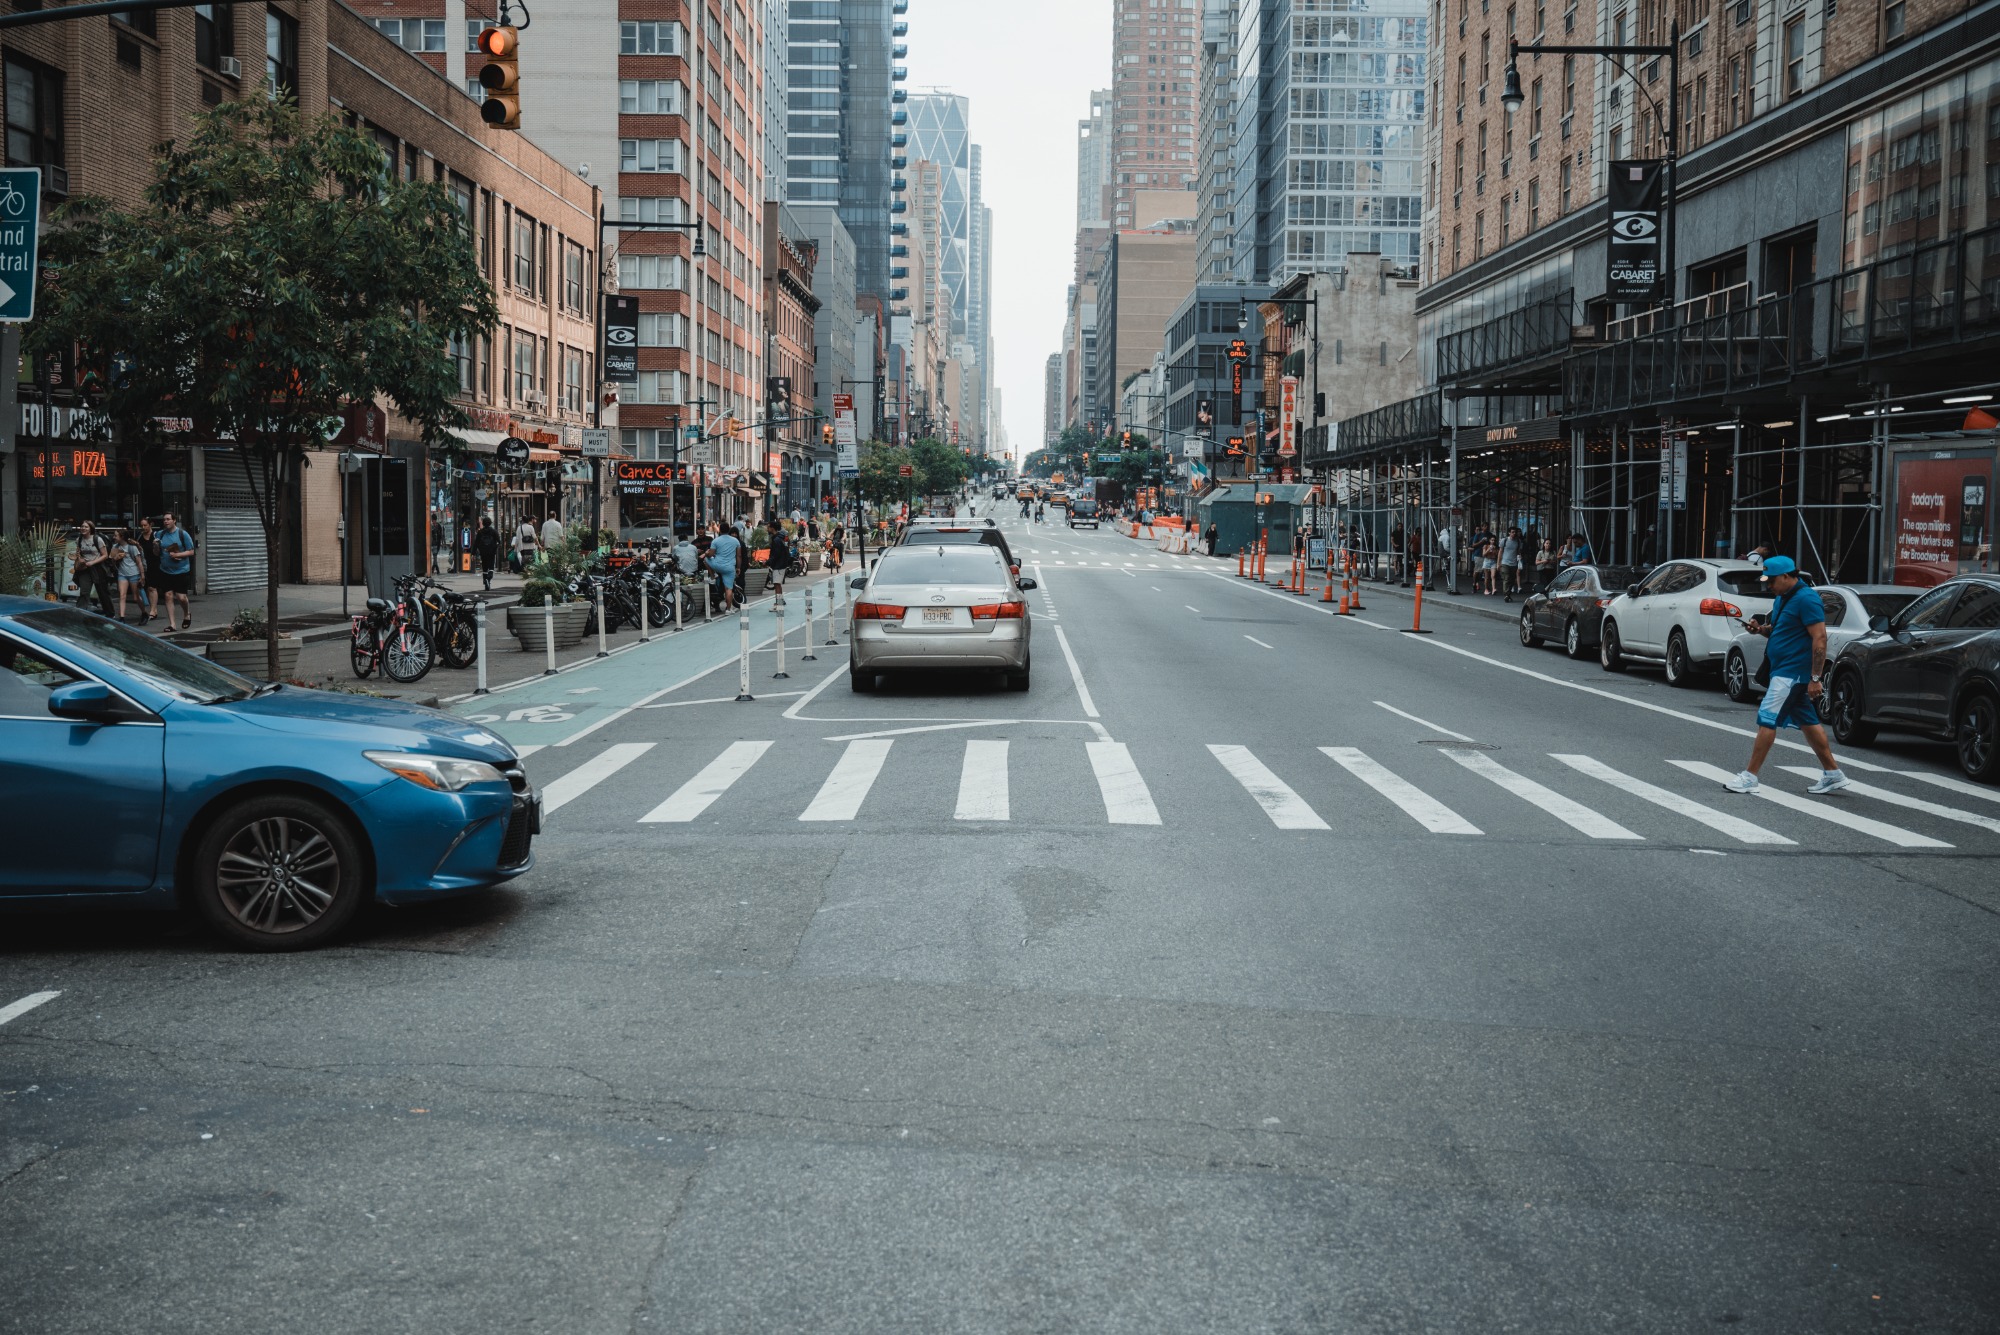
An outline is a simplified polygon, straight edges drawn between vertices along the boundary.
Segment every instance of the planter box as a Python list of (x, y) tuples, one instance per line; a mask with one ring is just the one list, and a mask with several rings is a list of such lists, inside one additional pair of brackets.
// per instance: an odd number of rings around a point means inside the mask
[[(206, 645), (206, 656), (218, 665), (257, 680), (267, 680), (268, 646), (264, 640), (252, 641), (217, 641)], [(294, 638), (281, 638), (278, 642), (280, 677), (289, 679), (295, 675), (302, 642)]]
[(760, 595), (768, 585), (770, 573), (768, 567), (752, 566), (745, 572), (744, 591), (746, 598), (753, 598)]
[[(545, 635), (545, 613), (543, 607), (514, 605), (506, 608), (508, 629), (517, 637), (523, 652), (545, 654), (547, 650)], [(581, 642), (591, 609), (589, 604), (576, 602), (557, 605), (554, 609), (555, 648), (563, 649)]]
[(806, 567), (808, 571), (817, 571), (823, 568), (824, 560), (824, 554), (822, 550), (816, 548), (808, 551)]

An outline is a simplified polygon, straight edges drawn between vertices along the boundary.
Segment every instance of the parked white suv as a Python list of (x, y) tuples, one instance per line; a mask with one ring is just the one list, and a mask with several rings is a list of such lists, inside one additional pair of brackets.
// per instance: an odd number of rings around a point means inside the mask
[(1696, 674), (1720, 669), (1740, 627), (1739, 620), (1770, 609), (1773, 600), (1757, 566), (1746, 561), (1681, 559), (1660, 564), (1627, 591), (1617, 595), (1604, 613), (1599, 642), (1600, 665), (1607, 671), (1620, 671), (1633, 662), (1658, 662), (1664, 666), (1668, 683), (1678, 686), (1691, 685)]

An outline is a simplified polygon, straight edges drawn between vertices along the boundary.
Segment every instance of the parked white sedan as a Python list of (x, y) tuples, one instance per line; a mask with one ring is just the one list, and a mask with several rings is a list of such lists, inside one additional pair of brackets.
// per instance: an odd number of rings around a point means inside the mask
[[(1869, 633), (1869, 620), (1880, 615), (1891, 617), (1926, 590), (1918, 587), (1878, 584), (1820, 586), (1819, 591), (1825, 610), (1828, 645), (1826, 657), (1829, 665), (1846, 645)], [(1728, 650), (1723, 669), (1723, 685), (1731, 700), (1754, 703), (1762, 694), (1754, 679), (1765, 658), (1766, 637), (1740, 630)]]
[(1697, 674), (1720, 669), (1740, 627), (1737, 621), (1768, 610), (1773, 600), (1757, 566), (1741, 560), (1676, 559), (1657, 566), (1629, 590), (1616, 596), (1604, 613), (1599, 640), (1599, 661), (1604, 670), (1618, 672), (1635, 662), (1662, 663), (1668, 683), (1675, 686), (1691, 686)]

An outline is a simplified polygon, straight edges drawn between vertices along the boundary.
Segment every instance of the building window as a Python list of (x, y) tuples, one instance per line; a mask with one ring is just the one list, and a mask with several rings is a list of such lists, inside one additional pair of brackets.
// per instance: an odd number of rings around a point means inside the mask
[(5, 59), (7, 158), (8, 166), (64, 166), (63, 108), (64, 74), (9, 53)]
[(1529, 182), (1527, 193), (1527, 228), (1530, 233), (1540, 226), (1539, 210), (1540, 206), (1540, 188), (1538, 180)]
[(671, 313), (642, 312), (639, 317), (638, 338), (639, 346), (654, 347), (685, 347), (685, 320), (682, 315)]
[(638, 380), (631, 387), (629, 400), (621, 393), (622, 401), (644, 404), (678, 404), (682, 402), (682, 373), (678, 371), (658, 370), (641, 370), (638, 374)]
[(680, 173), (683, 169), (682, 145), (678, 140), (620, 139), (620, 171), (631, 173)]
[(535, 275), (536, 225), (534, 220), (517, 211), (514, 215), (512, 235), (513, 239), (514, 281), (516, 286), (524, 291), (532, 293), (536, 288)]
[(274, 97), (282, 91), (296, 94), (299, 80), (298, 25), (296, 19), (274, 8), (266, 8), (266, 66), (267, 92)]
[(1885, 41), (1895, 41), (1905, 35), (1906, 21), (1906, 4), (1901, 0), (1894, 2), (1884, 9), (1884, 25)]
[(1503, 194), (1500, 201), (1499, 224), (1499, 244), (1503, 247), (1510, 243), (1511, 235), (1511, 196)]
[(440, 53), (446, 50), (445, 20), (412, 18), (404, 19), (389, 18), (371, 20), (380, 32), (409, 51)]
[(1571, 163), (1566, 159), (1560, 164), (1559, 179), (1559, 215), (1570, 211), (1572, 199), (1572, 185), (1573, 171)]
[(492, 357), (493, 341), (491, 335), (482, 333), (477, 337), (477, 395), (482, 402), (490, 402), (492, 397)]
[(620, 80), (620, 112), (624, 114), (651, 114), (674, 115), (682, 114), (682, 87), (678, 82), (662, 80)]
[(585, 274), (584, 251), (579, 244), (565, 242), (564, 247), (564, 301), (569, 310), (581, 313), (585, 311)]
[(492, 19), (467, 19), (466, 24), (466, 42), (465, 51), (470, 54), (479, 52), (479, 34), (487, 29), (498, 25)]
[(624, 55), (646, 55), (679, 56), (684, 55), (680, 24), (668, 22), (628, 22), (620, 22), (619, 54)]
[(1483, 258), (1485, 241), (1485, 215), (1482, 211), (1475, 214), (1473, 248), (1475, 261)]
[(1784, 68), (1784, 91), (1787, 98), (1796, 96), (1803, 90), (1806, 70), (1806, 50), (1804, 18), (1803, 13), (1786, 21), (1783, 30)]
[(1543, 126), (1543, 80), (1537, 79), (1531, 84), (1530, 103), (1530, 137), (1537, 137), (1541, 134)]
[(580, 414), (584, 409), (584, 355), (581, 350), (564, 347), (563, 352), (562, 408), (566, 411)]
[(222, 59), (234, 55), (234, 38), (233, 5), (198, 4), (194, 7), (196, 38), (196, 60), (199, 65), (213, 71), (220, 71)]
[(677, 197), (639, 197), (625, 196), (620, 198), (620, 220), (626, 222), (667, 223), (681, 223), (685, 221), (686, 205)]
[(1575, 81), (1575, 57), (1565, 56), (1563, 62), (1563, 79), (1562, 114), (1567, 117), (1574, 113), (1576, 96)]
[(458, 389), (462, 393), (471, 394), (475, 384), (475, 366), (471, 339), (463, 334), (450, 339), (448, 347), (456, 368)]

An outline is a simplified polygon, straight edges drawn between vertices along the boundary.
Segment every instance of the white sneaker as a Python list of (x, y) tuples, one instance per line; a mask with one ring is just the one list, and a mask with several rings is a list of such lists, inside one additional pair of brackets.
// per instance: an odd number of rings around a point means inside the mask
[(1808, 794), (1823, 795), (1835, 793), (1851, 786), (1851, 780), (1838, 770), (1824, 772), (1806, 791)]
[(1746, 770), (1741, 772), (1733, 778), (1725, 782), (1724, 786), (1727, 791), (1746, 794), (1756, 792), (1760, 787), (1760, 781), (1756, 775)]

